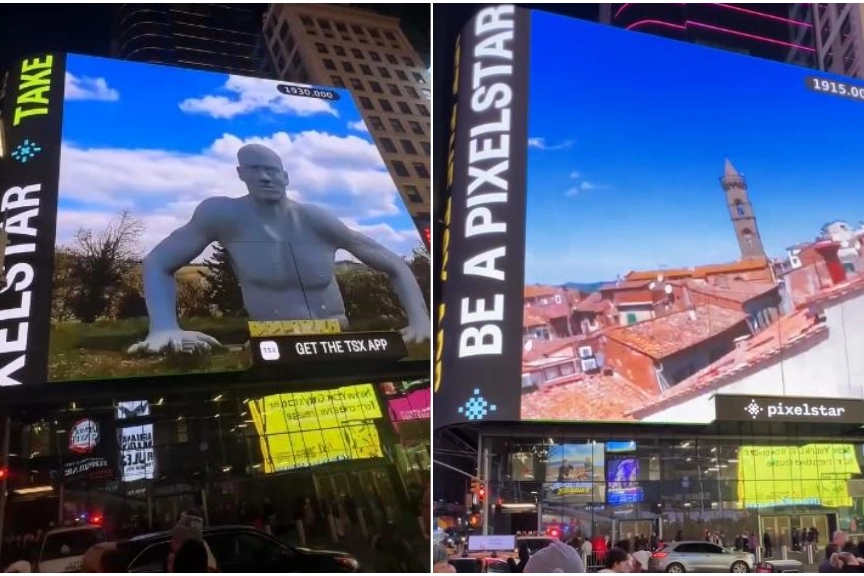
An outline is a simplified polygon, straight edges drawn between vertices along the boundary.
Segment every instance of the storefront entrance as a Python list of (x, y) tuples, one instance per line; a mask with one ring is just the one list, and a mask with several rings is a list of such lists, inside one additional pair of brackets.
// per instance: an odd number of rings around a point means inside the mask
[(836, 514), (799, 514), (777, 515), (760, 515), (760, 544), (764, 543), (764, 535), (768, 534), (771, 539), (772, 547), (778, 551), (773, 554), (778, 554), (782, 546), (796, 547), (793, 541), (793, 533), (798, 532), (797, 544), (804, 545), (808, 541), (802, 532), (815, 528), (817, 536), (814, 543), (823, 545), (830, 541), (831, 533), (837, 528), (837, 521)]
[(638, 537), (642, 537), (650, 539), (652, 533), (656, 533), (658, 524), (657, 520), (652, 518), (644, 518), (640, 519), (617, 520), (613, 521), (613, 542), (624, 540), (632, 540)]

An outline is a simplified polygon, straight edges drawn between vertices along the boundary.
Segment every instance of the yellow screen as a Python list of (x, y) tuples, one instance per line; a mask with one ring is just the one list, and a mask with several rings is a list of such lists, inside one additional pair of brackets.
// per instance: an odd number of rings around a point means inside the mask
[(739, 452), (738, 475), (738, 498), (742, 506), (749, 508), (760, 508), (783, 505), (819, 505), (827, 507), (853, 506), (848, 493), (847, 484), (850, 477), (861, 473), (853, 445), (845, 444), (810, 444), (801, 446), (742, 446)]
[(383, 457), (377, 430), (372, 420), (382, 418), (382, 412), (372, 384), (359, 384), (322, 391), (277, 394), (251, 401), (249, 405), (259, 438), (264, 459), (264, 471), (267, 473), (317, 465), (336, 461)]

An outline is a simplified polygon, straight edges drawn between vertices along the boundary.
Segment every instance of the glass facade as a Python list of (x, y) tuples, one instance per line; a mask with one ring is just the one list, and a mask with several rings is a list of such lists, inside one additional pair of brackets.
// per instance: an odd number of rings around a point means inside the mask
[(664, 540), (704, 538), (706, 531), (721, 533), (730, 547), (740, 534), (771, 534), (775, 547), (803, 542), (802, 531), (816, 529), (816, 543), (826, 543), (834, 530), (842, 529), (854, 534), (864, 531), (864, 499), (860, 489), (864, 446), (855, 441), (785, 437), (712, 437), (648, 434), (644, 430), (625, 438), (582, 436), (522, 438), (483, 436), (482, 447), (486, 457), (483, 476), (487, 482), (489, 533), (541, 532), (592, 537), (609, 535), (614, 541), (655, 534)]

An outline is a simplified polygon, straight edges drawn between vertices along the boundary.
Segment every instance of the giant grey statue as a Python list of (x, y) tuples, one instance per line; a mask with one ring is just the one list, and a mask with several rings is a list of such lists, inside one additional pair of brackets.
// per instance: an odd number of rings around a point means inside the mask
[(198, 256), (212, 242), (219, 242), (226, 250), (241, 287), (244, 304), (251, 321), (337, 319), (346, 328), (347, 321), (344, 304), (335, 276), (335, 252), (344, 249), (366, 264), (387, 274), (408, 318), (408, 326), (401, 332), (406, 342), (420, 342), (430, 337), (430, 319), (422, 293), (413, 274), (405, 261), (370, 238), (349, 228), (326, 210), (289, 199), (286, 193), (288, 178), (280, 158), (273, 150), (258, 144), (247, 144), (238, 151), (237, 174), (249, 192), (241, 198), (213, 197), (200, 202), (189, 222), (164, 238), (143, 260), (144, 292), (150, 323), (147, 339), (130, 347), (129, 353), (158, 353), (169, 347), (177, 351), (221, 345), (216, 339), (206, 334), (180, 329), (176, 313), (176, 291), (175, 272)]

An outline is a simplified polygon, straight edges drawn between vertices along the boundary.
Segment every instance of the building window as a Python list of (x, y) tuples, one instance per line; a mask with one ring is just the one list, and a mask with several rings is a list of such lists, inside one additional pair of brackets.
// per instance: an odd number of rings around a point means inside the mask
[(382, 110), (386, 112), (391, 112), (391, 114), (394, 110), (391, 103), (390, 104), (389, 100), (383, 99), (379, 99), (379, 102)]
[(396, 104), (398, 104), (400, 111), (404, 114), (410, 115), (412, 112), (411, 108), (409, 107), (407, 103), (400, 101)]
[(363, 59), (365, 58), (363, 53), (362, 50), (356, 48), (352, 48), (351, 50), (353, 55), (356, 59)]
[(370, 76), (373, 74), (370, 66), (369, 66), (365, 64), (361, 64), (360, 67), (361, 72), (365, 75)]
[(381, 77), (384, 78), (392, 78), (388, 69), (382, 66), (378, 67), (378, 71)]
[(424, 116), (429, 116), (430, 112), (428, 108), (424, 105), (418, 103), (417, 107), (420, 114)]
[(634, 313), (627, 313), (626, 318), (627, 325), (631, 325), (637, 323), (638, 319), (637, 320), (637, 315)]
[(381, 131), (385, 130), (385, 125), (381, 118), (376, 116), (369, 116), (368, 119), (369, 123), (373, 129), (377, 131)]
[(398, 60), (395, 55), (388, 53), (385, 56), (388, 62), (391, 64), (397, 65), (398, 64)]
[(283, 42), (287, 42), (289, 38), (289, 30), (287, 21), (282, 21), (282, 22), (279, 28), (278, 36)]
[(418, 93), (414, 88), (410, 86), (406, 86), (405, 89), (408, 94), (412, 97), (415, 98), (419, 98), (419, 94)]
[(395, 72), (398, 79), (405, 81), (408, 81), (408, 77), (406, 73), (403, 71), (398, 69)]
[(418, 154), (417, 153), (416, 149), (413, 143), (409, 140), (402, 139), (400, 142), (402, 147), (406, 154), (414, 155)]
[(430, 176), (425, 164), (418, 162), (413, 163), (414, 170), (417, 175), (422, 178), (429, 178)]
[(341, 46), (336, 45), (333, 49), (335, 54), (342, 57), (346, 56), (346, 52), (344, 48)]
[(405, 185), (403, 188), (407, 197), (411, 203), (422, 204), (423, 202), (423, 198), (416, 187), (411, 185)]
[(410, 175), (404, 163), (399, 161), (395, 160), (392, 163), (395, 173), (400, 177), (409, 177)]
[(314, 26), (314, 22), (312, 18), (308, 16), (301, 16), (301, 23), (305, 26)]
[(352, 25), (351, 28), (354, 33), (359, 36), (364, 35), (364, 31), (362, 27), (357, 25)]
[(374, 107), (370, 98), (365, 97), (360, 97), (359, 100), (362, 108), (366, 110), (372, 110), (375, 108)]
[(417, 72), (413, 72), (412, 74), (414, 79), (417, 83), (423, 84), (427, 83), (422, 73)]
[(403, 56), (402, 58), (404, 65), (410, 67), (414, 67), (414, 63), (412, 59), (408, 56)]
[(381, 84), (375, 81), (370, 81), (369, 84), (372, 91), (376, 93), (383, 93), (383, 88), (382, 90)]
[(380, 38), (380, 32), (377, 30), (379, 29), (371, 28), (369, 31), (370, 36), (374, 38)]
[(337, 68), (333, 60), (329, 59), (323, 59), (324, 67), (328, 70), (334, 71), (338, 69)]
[(331, 80), (334, 86), (342, 88), (345, 88), (346, 86), (344, 82), (340, 76), (331, 76)]
[(413, 133), (419, 135), (424, 135), (424, 132), (420, 123), (415, 121), (409, 121), (409, 125)]
[(833, 51), (829, 51), (826, 55), (824, 59), (824, 70), (827, 71), (831, 71), (831, 70), (833, 63)]
[(374, 51), (370, 51), (369, 54), (371, 60), (375, 62), (381, 62), (381, 58), (378, 52)]
[(742, 217), (746, 216), (745, 215), (745, 209), (743, 203), (740, 199), (734, 201), (734, 203), (737, 216)]
[(336, 22), (335, 25), (337, 31), (342, 32), (347, 32), (347, 28), (345, 24), (341, 22)]
[(431, 147), (429, 142), (422, 141), (420, 144), (422, 149), (425, 154), (430, 155), (431, 153)]
[(395, 145), (391, 139), (387, 138), (380, 138), (380, 140), (382, 147), (386, 152), (393, 153), (397, 153), (398, 151)]
[(391, 95), (398, 96), (396, 97), (401, 96), (401, 93), (398, 86), (394, 84), (388, 84), (388, 88)]
[(384, 34), (385, 38), (389, 40), (394, 41), (396, 40), (395, 35), (390, 31), (385, 29)]
[(322, 30), (329, 30), (331, 29), (331, 25), (329, 21), (324, 19), (318, 19), (318, 24)]
[(849, 13), (844, 19), (840, 29), (841, 37), (844, 41), (848, 37), (851, 32), (852, 26)]
[(393, 130), (397, 133), (403, 133), (406, 131), (405, 130), (401, 122), (397, 119), (389, 119), (389, 122)]
[(343, 62), (342, 64), (344, 71), (350, 73), (354, 73), (355, 71), (354, 67), (353, 67), (352, 63), (348, 62)]
[(319, 53), (323, 54), (327, 54), (328, 50), (326, 45), (322, 43), (315, 43), (316, 49)]
[(359, 91), (364, 91), (365, 89), (364, 85), (363, 84), (360, 80), (355, 78), (350, 78), (350, 82), (352, 89)]

